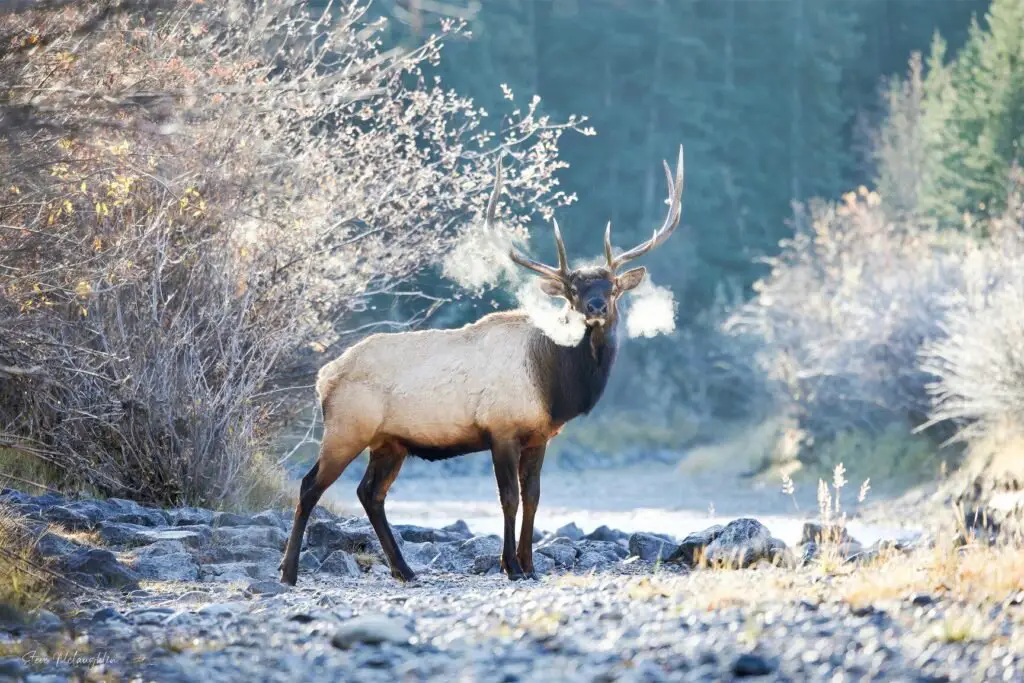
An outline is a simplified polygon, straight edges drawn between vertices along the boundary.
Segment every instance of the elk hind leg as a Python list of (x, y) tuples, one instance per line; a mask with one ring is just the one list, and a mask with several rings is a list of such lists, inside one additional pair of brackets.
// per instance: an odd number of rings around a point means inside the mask
[(302, 479), (299, 499), (294, 516), (292, 529), (280, 567), (280, 579), (283, 584), (295, 585), (297, 579), (299, 555), (303, 537), (310, 514), (323, 494), (363, 449), (363, 445), (350, 443), (341, 436), (328, 431), (324, 435), (318, 460)]
[(519, 502), (519, 489), (518, 472), (520, 457), (520, 447), (517, 441), (504, 441), (492, 445), (492, 458), (504, 520), (504, 535), (501, 564), (509, 579), (514, 581), (526, 578), (516, 554), (515, 541), (515, 525)]
[(523, 517), (517, 551), (518, 560), (525, 574), (530, 578), (538, 579), (533, 562), (533, 543), (534, 521), (540, 497), (540, 476), (545, 454), (546, 444), (538, 447), (523, 450), (519, 463), (519, 478), (523, 507)]
[(363, 478), (357, 489), (357, 495), (365, 510), (386, 556), (393, 576), (401, 581), (408, 582), (415, 580), (415, 574), (407, 564), (402, 555), (386, 517), (384, 505), (389, 488), (397, 476), (405, 457), (405, 453), (398, 449), (385, 446), (370, 452), (370, 460)]

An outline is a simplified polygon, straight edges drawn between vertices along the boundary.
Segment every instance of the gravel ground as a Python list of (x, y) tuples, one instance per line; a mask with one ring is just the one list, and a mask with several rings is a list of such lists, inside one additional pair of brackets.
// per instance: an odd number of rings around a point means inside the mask
[[(402, 525), (410, 515), (393, 515), (404, 553), (420, 579), (406, 586), (391, 578), (365, 519), (318, 510), (309, 528), (295, 589), (277, 583), (277, 566), (291, 520), (287, 510), (244, 515), (189, 508), (158, 510), (122, 500), (67, 500), (57, 496), (30, 497), (10, 490), (0, 492), (0, 501), (24, 515), (41, 535), (39, 550), (86, 588), (54, 615), (44, 611), (30, 624), (0, 624), (0, 680), (293, 681), (626, 681), (783, 680), (1024, 681), (1024, 550), (918, 539), (911, 547), (861, 544), (843, 534), (832, 550), (819, 548), (796, 518), (786, 518), (799, 532), (778, 531), (775, 520), (783, 519), (768, 492), (744, 500), (734, 491), (722, 494), (724, 511), (770, 512), (759, 521), (717, 513), (725, 528), (671, 500), (694, 495), (663, 480), (646, 499), (648, 514), (626, 518), (628, 499), (609, 495), (579, 529), (574, 523), (537, 537), (534, 556), (541, 580), (511, 583), (497, 571), (498, 537), (462, 522), (442, 528)], [(591, 518), (642, 522), (667, 516), (677, 522), (675, 534), (593, 529)], [(583, 513), (595, 503), (573, 497), (572, 481), (549, 501), (555, 511)], [(691, 559), (698, 546), (707, 558), (741, 558), (742, 569), (705, 569)], [(423, 505), (443, 499), (453, 484), (447, 481), (405, 499)], [(600, 490), (575, 484), (583, 496)], [(436, 527), (444, 520), (416, 520)]]
[[(638, 564), (588, 576), (549, 576), (538, 582), (510, 584), (501, 576), (427, 576), (416, 586), (401, 586), (384, 574), (345, 579), (322, 576), (302, 579), (298, 587), (279, 595), (248, 597), (235, 588), (181, 585), (118, 602), (115, 609), (98, 609), (79, 628), (79, 659), (108, 658), (110, 663), (93, 667), (90, 674), (164, 681), (344, 680), (349, 681), (698, 681), (763, 676), (762, 680), (995, 681), (1023, 680), (1021, 606), (1008, 604), (983, 615), (993, 634), (980, 642), (946, 632), (949, 615), (962, 607), (924, 594), (860, 609), (835, 601), (782, 596), (743, 606), (699, 604), (692, 592), (700, 587), (693, 577), (662, 572), (654, 582), (646, 578), (652, 568)], [(794, 573), (779, 568), (729, 572), (730, 591), (757, 593), (766, 583)], [(72, 667), (51, 666), (46, 667), (66, 675)]]

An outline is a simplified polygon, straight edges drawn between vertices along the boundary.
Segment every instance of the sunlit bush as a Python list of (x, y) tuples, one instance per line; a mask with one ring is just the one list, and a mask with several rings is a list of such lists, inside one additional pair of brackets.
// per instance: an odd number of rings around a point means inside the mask
[(168, 503), (243, 504), (254, 494), (265, 503), (268, 476), (278, 466), (265, 452), (290, 405), (287, 388), (305, 384), (322, 357), (354, 339), (342, 334), (348, 314), (381, 293), (416, 297), (404, 284), (422, 266), (435, 262), (483, 209), (498, 150), (507, 152), (506, 199), (520, 206), (505, 228), (522, 237), (527, 221), (571, 200), (556, 189), (557, 141), (577, 120), (557, 124), (537, 115), (534, 100), (487, 128), (487, 114), (428, 75), (445, 37), (462, 29), (450, 23), (414, 51), (393, 51), (381, 42), (381, 22), (367, 22), (360, 2), (343, 2), (322, 14), (295, 0), (215, 3), (152, 0), (144, 3), (53, 3), (40, 10), (0, 12), (0, 87), (7, 95), (0, 117), (4, 142), (0, 155), (0, 441), (62, 469), (67, 482), (105, 493)]

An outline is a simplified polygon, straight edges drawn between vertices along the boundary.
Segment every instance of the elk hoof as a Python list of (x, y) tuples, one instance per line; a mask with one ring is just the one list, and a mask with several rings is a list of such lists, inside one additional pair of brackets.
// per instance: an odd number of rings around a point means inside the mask
[(416, 574), (408, 567), (391, 568), (391, 573), (394, 578), (404, 583), (410, 583), (416, 581)]
[(535, 570), (532, 570), (526, 573), (526, 577), (534, 581), (538, 581), (540, 580), (540, 576), (538, 574)]
[(295, 586), (297, 581), (297, 570), (291, 570), (291, 571), (282, 568), (280, 575), (280, 583), (288, 585)]

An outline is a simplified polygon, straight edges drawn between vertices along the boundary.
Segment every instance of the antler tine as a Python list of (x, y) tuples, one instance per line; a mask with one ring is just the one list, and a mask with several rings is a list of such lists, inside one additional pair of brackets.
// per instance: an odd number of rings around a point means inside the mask
[(504, 152), (498, 154), (496, 165), (494, 186), (486, 208), (485, 217), (485, 226), (489, 228), (493, 227), (498, 202), (500, 197), (502, 182), (502, 167)]
[[(626, 263), (643, 255), (664, 243), (672, 233), (678, 225), (681, 215), (681, 200), (684, 176), (684, 163), (683, 148), (680, 144), (675, 179), (673, 176), (667, 162), (663, 162), (668, 188), (670, 203), (668, 213), (661, 227), (654, 231), (652, 238), (615, 258), (610, 264), (614, 270)], [(610, 249), (606, 239), (606, 255)]]
[(557, 221), (553, 219), (553, 229), (559, 263), (558, 268), (553, 267), (526, 257), (514, 250), (510, 251), (510, 258), (517, 264), (548, 278), (561, 281), (565, 281), (570, 274), (565, 246)]
[(611, 221), (607, 222), (604, 238), (604, 248), (607, 264), (610, 269), (614, 270), (614, 263), (613, 250), (611, 240)]
[(568, 260), (566, 250), (560, 229), (556, 219), (552, 218), (554, 236), (559, 263), (558, 268), (559, 272), (564, 275), (568, 275), (569, 271), (568, 266)]

